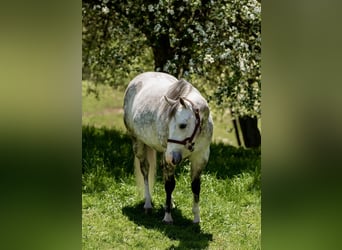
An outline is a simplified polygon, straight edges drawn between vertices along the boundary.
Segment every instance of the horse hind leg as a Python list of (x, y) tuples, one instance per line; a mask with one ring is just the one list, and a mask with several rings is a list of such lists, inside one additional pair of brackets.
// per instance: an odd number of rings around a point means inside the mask
[(145, 204), (144, 205), (145, 213), (151, 212), (152, 208), (152, 198), (150, 190), (152, 190), (153, 186), (154, 179), (156, 167), (155, 168), (156, 162), (156, 152), (152, 149), (146, 145), (140, 142), (136, 141), (135, 142), (133, 147), (136, 159), (135, 160), (135, 172), (138, 186), (143, 187), (144, 193)]
[(148, 163), (144, 160), (140, 160), (140, 159), (136, 157), (135, 162), (135, 173), (136, 177), (137, 185), (139, 189), (139, 193), (143, 193), (145, 202), (144, 205), (145, 213), (149, 213), (152, 209), (152, 198), (150, 190), (148, 174), (149, 172)]

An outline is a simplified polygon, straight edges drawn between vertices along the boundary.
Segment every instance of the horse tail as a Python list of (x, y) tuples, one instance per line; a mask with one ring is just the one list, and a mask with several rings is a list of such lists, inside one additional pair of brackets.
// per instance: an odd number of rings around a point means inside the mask
[[(149, 189), (152, 196), (152, 194), (153, 188), (155, 180), (156, 172), (156, 151), (150, 147), (146, 146), (145, 156), (147, 160), (149, 167), (149, 173), (148, 177), (149, 183)], [(139, 195), (143, 197), (144, 195), (144, 178), (142, 172), (141, 173), (140, 160), (136, 157), (135, 156), (134, 163), (134, 170), (138, 191)]]

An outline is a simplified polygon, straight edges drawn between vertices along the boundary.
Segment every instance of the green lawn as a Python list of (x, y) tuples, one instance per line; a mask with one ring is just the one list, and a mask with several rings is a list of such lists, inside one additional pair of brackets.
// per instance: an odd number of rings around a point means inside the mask
[(83, 194), (83, 249), (168, 249), (173, 247), (183, 249), (202, 249), (206, 248), (217, 249), (260, 249), (260, 204), (259, 191), (253, 187), (253, 177), (250, 173), (224, 180), (219, 180), (209, 174), (202, 175), (201, 209), (201, 221), (200, 226), (192, 224), (191, 203), (192, 199), (188, 174), (182, 174), (178, 177), (174, 195), (176, 207), (172, 212), (174, 220), (173, 225), (166, 225), (162, 223), (164, 212), (162, 206), (164, 202), (164, 188), (161, 182), (156, 183), (154, 191), (154, 202), (155, 208), (151, 214), (145, 215), (142, 202), (136, 195), (134, 177), (125, 178), (117, 181), (106, 180), (109, 182), (105, 191), (93, 193)]
[(174, 222), (171, 226), (162, 223), (165, 194), (161, 176), (161, 172), (159, 168), (153, 194), (154, 211), (149, 215), (144, 214), (142, 199), (138, 195), (133, 174), (133, 156), (129, 137), (125, 134), (122, 119), (122, 110), (123, 92), (100, 86), (99, 91), (99, 101), (92, 95), (86, 95), (86, 83), (83, 84), (82, 172), (82, 239), (83, 249), (254, 249), (260, 249), (261, 225), (260, 154), (260, 150), (249, 150), (234, 147), (236, 143), (233, 133), (227, 133), (231, 125), (226, 125), (226, 121), (230, 120), (229, 114), (219, 118), (215, 117), (215, 141), (211, 146), (211, 154), (209, 162), (202, 176), (202, 184), (200, 201), (201, 215), (201, 223), (197, 225), (192, 225), (192, 197), (189, 173), (189, 163), (185, 162), (176, 169), (176, 187), (173, 195), (177, 207), (172, 211)]
[(124, 91), (113, 90), (110, 86), (97, 86), (98, 94), (98, 99), (94, 93), (87, 94), (87, 88), (88, 82), (82, 82), (82, 125), (91, 125), (96, 127), (100, 127), (104, 126), (109, 128), (124, 129), (123, 116), (122, 110)]

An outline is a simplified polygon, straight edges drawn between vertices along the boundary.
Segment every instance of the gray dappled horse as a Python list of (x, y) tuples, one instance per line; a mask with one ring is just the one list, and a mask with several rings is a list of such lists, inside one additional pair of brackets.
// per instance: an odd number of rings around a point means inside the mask
[(208, 161), (213, 130), (213, 123), (208, 105), (206, 101), (195, 87), (183, 79), (179, 80), (169, 74), (154, 72), (146, 72), (135, 77), (129, 84), (126, 90), (124, 100), (124, 122), (127, 129), (132, 138), (135, 157), (135, 164), (136, 170), (140, 168), (136, 173), (143, 177), (145, 200), (144, 208), (146, 212), (152, 209), (152, 200), (150, 191), (156, 169), (156, 151), (163, 153), (163, 177), (165, 185), (166, 197), (165, 214), (163, 221), (167, 223), (172, 223), (173, 221), (171, 214), (172, 200), (172, 193), (175, 187), (175, 181), (174, 174), (176, 165), (180, 163), (182, 159), (189, 158), (191, 165), (191, 174), (193, 198), (193, 204), (192, 211), (194, 215), (194, 223), (200, 223), (199, 207), (200, 179), (201, 173)]

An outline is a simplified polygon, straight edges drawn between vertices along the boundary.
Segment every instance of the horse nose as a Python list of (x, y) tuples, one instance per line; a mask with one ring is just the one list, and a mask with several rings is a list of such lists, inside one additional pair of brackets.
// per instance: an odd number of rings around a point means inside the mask
[(182, 157), (181, 153), (177, 152), (172, 152), (172, 164), (175, 165), (179, 164), (181, 162), (182, 158)]

